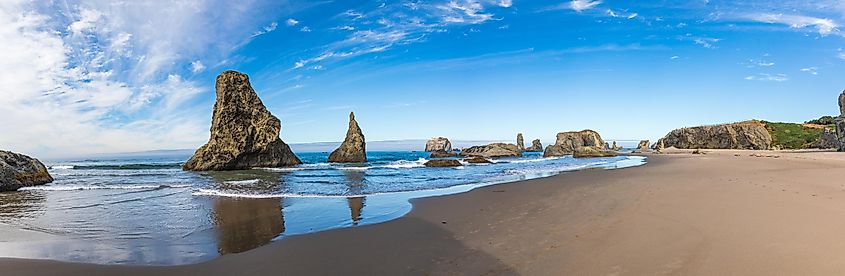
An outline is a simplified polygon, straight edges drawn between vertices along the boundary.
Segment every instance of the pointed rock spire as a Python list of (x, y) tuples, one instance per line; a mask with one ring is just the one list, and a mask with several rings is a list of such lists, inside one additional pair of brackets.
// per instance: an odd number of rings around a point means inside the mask
[(354, 112), (350, 112), (349, 119), (349, 125), (345, 140), (340, 146), (340, 147), (331, 153), (328, 160), (329, 162), (340, 163), (362, 163), (367, 161), (366, 152), (366, 145), (364, 136), (356, 120), (355, 119)]
[(280, 120), (268, 111), (251, 86), (247, 75), (234, 71), (225, 71), (216, 78), (216, 100), (213, 112), (210, 138), (207, 144), (199, 148), (189, 161), (184, 164), (183, 169), (196, 171), (249, 169), (256, 167), (278, 167), (302, 164), (299, 159), (279, 137), (281, 126)]

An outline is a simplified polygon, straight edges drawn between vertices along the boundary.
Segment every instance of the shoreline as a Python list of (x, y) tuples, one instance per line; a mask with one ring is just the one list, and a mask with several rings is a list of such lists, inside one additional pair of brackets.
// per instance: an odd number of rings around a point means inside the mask
[(159, 267), (81, 264), (29, 259), (0, 259), (0, 266), (14, 275), (84, 274), (89, 275), (139, 275), (224, 274), (253, 275), (266, 273), (309, 274), (577, 274), (770, 274), (777, 272), (792, 274), (832, 274), (845, 268), (845, 258), (838, 257), (845, 247), (838, 237), (845, 227), (837, 218), (845, 215), (844, 185), (825, 180), (845, 177), (845, 156), (827, 152), (721, 151), (705, 150), (706, 155), (693, 155), (682, 151), (659, 155), (647, 154), (648, 162), (643, 166), (621, 170), (584, 170), (543, 178), (485, 186), (464, 193), (411, 200), (414, 209), (398, 219), (376, 224), (288, 237), (247, 252), (227, 255), (200, 264)]

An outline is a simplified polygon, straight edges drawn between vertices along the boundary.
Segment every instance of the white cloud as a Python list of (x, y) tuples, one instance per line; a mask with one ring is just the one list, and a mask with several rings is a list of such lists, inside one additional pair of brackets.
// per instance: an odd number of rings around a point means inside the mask
[(294, 26), (300, 23), (298, 20), (291, 18), (290, 18), (285, 21), (285, 22), (287, 26)]
[(778, 14), (766, 13), (756, 13), (744, 16), (747, 18), (754, 21), (773, 24), (780, 24), (787, 25), (792, 28), (799, 29), (811, 27), (816, 29), (817, 32), (822, 35), (827, 35), (838, 31), (839, 24), (830, 19), (799, 15)]
[(807, 67), (809, 68), (804, 68), (800, 69), (801, 72), (805, 72), (810, 74), (813, 75), (818, 75), (818, 68), (816, 67)]
[(680, 58), (680, 56), (676, 56), (678, 55), (670, 57), (671, 60), (675, 60)]
[(307, 26), (303, 26), (300, 30), (300, 32), (311, 32), (311, 29)]
[(761, 73), (759, 74), (745, 77), (744, 79), (746, 80), (761, 81), (768, 81), (781, 82), (788, 81), (789, 79), (787, 75), (783, 74), (773, 74)]
[(591, 9), (598, 5), (602, 3), (602, 1), (596, 0), (572, 0), (574, 1), (570, 2), (569, 7), (573, 10), (580, 12)]
[(201, 72), (206, 68), (204, 64), (201, 61), (197, 60), (192, 62), (191, 63), (191, 71), (195, 73)]
[(501, 0), (498, 2), (498, 6), (508, 8), (512, 6), (513, 4), (512, 0)]
[(492, 13), (487, 13), (483, 12), (484, 8), (483, 4), (481, 2), (468, 0), (466, 1), (451, 1), (444, 5), (438, 5), (437, 8), (443, 11), (442, 20), (446, 23), (455, 23), (478, 24), (492, 19), (493, 15)]

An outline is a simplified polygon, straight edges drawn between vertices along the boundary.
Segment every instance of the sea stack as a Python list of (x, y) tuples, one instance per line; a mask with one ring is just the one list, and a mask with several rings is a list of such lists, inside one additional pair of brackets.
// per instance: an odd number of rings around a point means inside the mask
[(250, 169), (256, 167), (279, 167), (297, 165), (303, 163), (279, 137), (281, 126), (280, 120), (268, 111), (252, 87), (246, 74), (233, 71), (225, 71), (216, 78), (216, 100), (213, 112), (210, 138), (208, 143), (199, 148), (196, 152), (183, 166), (183, 170), (202, 171), (212, 171)]
[(840, 115), (834, 120), (836, 129), (836, 135), (839, 142), (839, 146), (838, 150), (841, 152), (845, 152), (845, 91), (843, 91), (838, 98), (838, 102), (840, 110)]
[(735, 123), (695, 127), (676, 129), (667, 134), (662, 140), (665, 147), (674, 147), (680, 149), (734, 149), (757, 150), (767, 150), (772, 149), (773, 139), (763, 122), (757, 121), (746, 121)]
[(362, 163), (367, 161), (365, 138), (356, 120), (355, 119), (354, 112), (350, 112), (349, 117), (349, 125), (345, 140), (343, 142), (340, 147), (331, 153), (328, 159), (329, 162), (340, 163)]
[(589, 147), (599, 151), (606, 150), (604, 141), (596, 131), (590, 130), (585, 130), (581, 131), (563, 132), (557, 134), (555, 144), (547, 147), (544, 152), (544, 157), (555, 157), (569, 155), (573, 154), (578, 149), (582, 147)]
[(524, 140), (522, 133), (518, 133), (517, 136), (516, 140), (517, 146), (520, 151), (525, 151)]
[(25, 155), (7, 151), (0, 150), (0, 192), (9, 191), (14, 191), (23, 187), (41, 185), (52, 182), (53, 180), (43, 163), (36, 159)]
[(536, 139), (532, 141), (532, 145), (524, 150), (527, 152), (543, 152), (543, 147), (541, 143), (540, 139)]
[(647, 151), (649, 148), (649, 140), (641, 140), (638, 144), (636, 150), (641, 151)]
[(452, 150), (452, 146), (448, 138), (444, 137), (433, 137), (426, 142), (425, 151), (428, 152), (442, 151), (449, 152)]

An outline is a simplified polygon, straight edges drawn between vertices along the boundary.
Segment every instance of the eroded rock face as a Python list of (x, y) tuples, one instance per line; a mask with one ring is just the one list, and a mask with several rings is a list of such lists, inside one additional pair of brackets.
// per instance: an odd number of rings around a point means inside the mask
[(570, 132), (562, 132), (557, 134), (556, 143), (545, 148), (544, 157), (548, 157), (570, 155), (574, 153), (577, 148), (584, 147), (591, 147), (597, 150), (605, 150), (606, 144), (599, 134), (592, 130), (582, 130), (584, 131)]
[(649, 145), (650, 141), (648, 140), (641, 140), (638, 144), (636, 150), (640, 151), (644, 151), (649, 149)]
[(516, 140), (517, 144), (517, 148), (521, 151), (525, 151), (524, 143), (524, 139), (522, 133), (518, 133), (517, 136)]
[(756, 121), (748, 121), (744, 122), (727, 124), (686, 128), (673, 130), (662, 139), (665, 147), (673, 147), (681, 149), (737, 149), (760, 150), (767, 150), (772, 148), (772, 138), (768, 131), (763, 123)]
[(426, 142), (425, 152), (443, 151), (448, 152), (452, 150), (452, 146), (448, 138), (444, 137), (434, 137), (430, 139)]
[(511, 157), (522, 157), (522, 151), (520, 151), (517, 145), (510, 144), (504, 143), (494, 143), (489, 145), (479, 146), (475, 146), (468, 148), (462, 150), (460, 155), (465, 157), (478, 156), (486, 158)]
[(665, 144), (663, 140), (664, 139), (660, 139), (652, 145), (652, 149), (658, 152), (662, 152), (665, 148)]
[(622, 147), (617, 145), (617, 142), (615, 141), (614, 140), (610, 149), (614, 151), (617, 151), (622, 150)]
[(542, 145), (540, 140), (538, 139), (536, 139), (532, 141), (532, 145), (530, 147), (526, 148), (525, 149), (526, 152), (543, 152), (543, 145)]
[(836, 129), (836, 133), (837, 139), (839, 143), (839, 148), (837, 149), (841, 152), (845, 152), (845, 90), (840, 95), (838, 101), (839, 106), (840, 110), (840, 115), (834, 121)]
[(458, 155), (457, 153), (453, 152), (449, 152), (441, 150), (437, 150), (439, 151), (435, 151), (431, 152), (430, 157), (431, 158), (442, 158), (457, 157)]
[(299, 159), (279, 137), (282, 122), (267, 110), (251, 86), (248, 75), (233, 71), (225, 71), (216, 78), (216, 100), (213, 111), (211, 133), (208, 143), (198, 149), (188, 162), (184, 164), (183, 169), (196, 171), (249, 169), (256, 167), (280, 167), (302, 164)]
[(573, 155), (574, 158), (581, 158), (604, 157), (614, 157), (618, 154), (614, 151), (606, 150), (602, 150), (595, 147), (579, 147), (574, 150)]
[(52, 182), (53, 179), (48, 172), (46, 167), (37, 159), (21, 154), (0, 150), (0, 192), (7, 191), (14, 191), (23, 187), (41, 185)]
[(838, 139), (835, 131), (830, 129), (824, 128), (821, 133), (819, 140), (819, 149), (839, 149), (841, 145)]
[(329, 162), (342, 163), (362, 163), (367, 161), (365, 138), (356, 120), (355, 119), (354, 112), (351, 112), (349, 116), (349, 125), (345, 140), (340, 146), (340, 147), (331, 153), (328, 160)]
[(455, 167), (462, 166), (462, 165), (458, 160), (450, 159), (446, 159), (444, 160), (433, 160), (427, 161), (427, 162), (423, 164), (427, 167)]
[(483, 157), (477, 156), (474, 157), (471, 157), (464, 159), (465, 162), (473, 164), (489, 164), (493, 162)]

